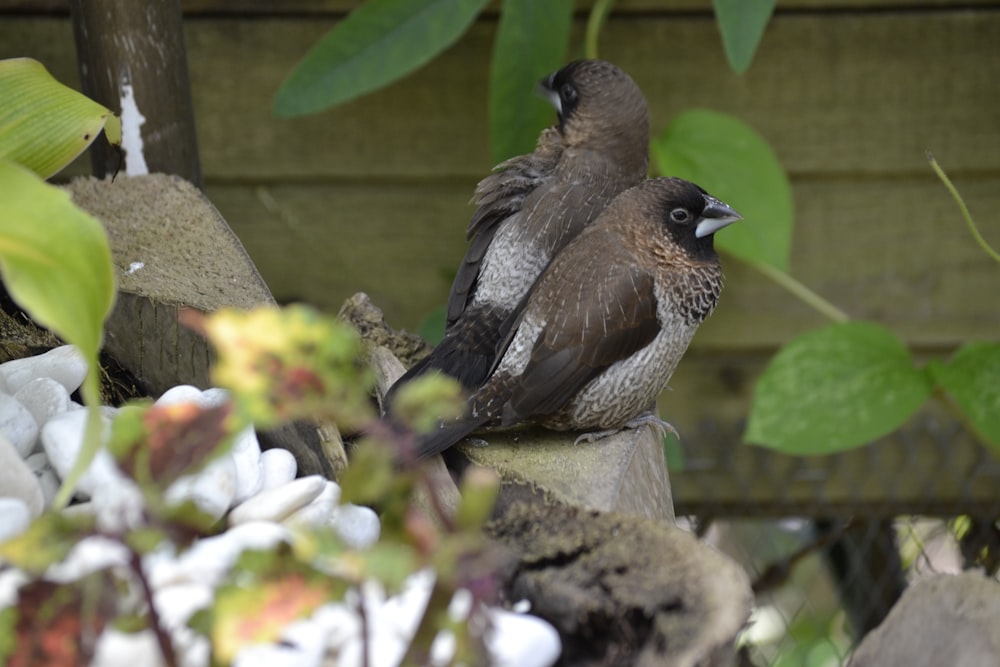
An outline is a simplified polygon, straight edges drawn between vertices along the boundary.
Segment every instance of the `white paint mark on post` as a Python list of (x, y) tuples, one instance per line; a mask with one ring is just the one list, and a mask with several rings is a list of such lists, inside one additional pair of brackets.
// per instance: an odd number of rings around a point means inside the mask
[(136, 103), (132, 84), (123, 81), (121, 102), (122, 144), (125, 151), (125, 171), (128, 176), (144, 175), (150, 173), (144, 157), (141, 127), (145, 122), (145, 118), (140, 112)]

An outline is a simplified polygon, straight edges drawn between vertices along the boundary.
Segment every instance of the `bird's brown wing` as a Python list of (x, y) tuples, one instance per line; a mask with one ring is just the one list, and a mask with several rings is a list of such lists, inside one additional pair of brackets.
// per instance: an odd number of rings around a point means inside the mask
[(478, 184), (472, 202), (478, 206), (468, 226), (467, 236), (470, 240), (470, 246), (458, 269), (450, 292), (446, 314), (446, 321), (449, 326), (455, 322), (465, 309), (473, 292), (483, 259), (501, 223), (520, 211), (526, 198), (550, 177), (562, 155), (563, 145), (558, 131), (549, 127), (540, 134), (536, 150), (532, 153), (511, 158), (497, 166), (492, 174)]
[(556, 280), (549, 284), (544, 297), (544, 328), (536, 340), (527, 367), (515, 381), (503, 422), (527, 419), (537, 415), (549, 415), (560, 409), (588, 383), (609, 366), (630, 356), (652, 342), (660, 330), (653, 277), (644, 270), (607, 256), (591, 259), (582, 279), (569, 282)]

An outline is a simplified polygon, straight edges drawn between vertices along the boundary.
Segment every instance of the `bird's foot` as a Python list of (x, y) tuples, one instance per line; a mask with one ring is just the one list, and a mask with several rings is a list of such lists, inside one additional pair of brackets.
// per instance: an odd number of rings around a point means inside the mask
[(651, 412), (646, 412), (630, 420), (622, 428), (604, 430), (581, 434), (575, 441), (574, 444), (589, 443), (614, 434), (626, 429), (632, 429), (647, 425), (653, 428), (657, 432), (661, 439), (666, 436), (667, 431), (671, 433), (679, 440), (680, 436), (675, 427), (671, 424), (659, 418)]

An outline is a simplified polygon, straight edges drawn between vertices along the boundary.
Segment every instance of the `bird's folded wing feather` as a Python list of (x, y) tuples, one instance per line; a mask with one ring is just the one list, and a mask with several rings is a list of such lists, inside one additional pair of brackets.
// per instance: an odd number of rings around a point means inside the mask
[(450, 292), (447, 308), (447, 324), (451, 324), (458, 319), (468, 303), (478, 277), (482, 261), (501, 223), (520, 212), (526, 198), (550, 177), (563, 152), (563, 145), (561, 137), (555, 128), (548, 128), (541, 133), (536, 150), (532, 153), (511, 158), (497, 166), (492, 174), (478, 183), (472, 203), (478, 206), (468, 226), (467, 236), (472, 242), (458, 270)]
[[(611, 256), (588, 262), (584, 279), (570, 282), (553, 281), (558, 286), (543, 300), (547, 307), (542, 315), (546, 324), (535, 343), (527, 366), (515, 381), (509, 404), (517, 418), (524, 419), (537, 415), (549, 415), (560, 409), (588, 383), (609, 366), (632, 355), (650, 343), (660, 331), (653, 277), (642, 269), (617, 261)], [(576, 263), (575, 271), (582, 269), (579, 263), (568, 261), (564, 264)]]

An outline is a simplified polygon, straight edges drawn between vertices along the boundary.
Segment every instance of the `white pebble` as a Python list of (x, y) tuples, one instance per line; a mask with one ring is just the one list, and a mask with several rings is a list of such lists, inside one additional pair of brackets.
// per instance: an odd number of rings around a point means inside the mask
[(337, 505), (340, 495), (340, 487), (334, 482), (327, 480), (321, 493), (308, 504), (290, 515), (285, 521), (290, 524), (298, 524), (315, 527), (327, 524)]
[[(25, 507), (30, 517), (36, 517), (41, 514), (44, 507), (44, 495), (37, 477), (12, 444), (0, 436), (0, 495), (9, 498), (19, 500)], [(0, 524), (0, 533), (9, 534), (6, 529)]]
[(261, 469), (261, 450), (254, 429), (251, 425), (235, 436), (231, 451), (231, 455), (234, 461), (236, 474), (236, 484), (235, 503), (239, 503), (249, 498), (261, 490), (263, 479)]
[(27, 529), (31, 520), (31, 515), (27, 504), (19, 498), (9, 497), (0, 497), (0, 543), (17, 536)]
[(71, 394), (81, 386), (87, 371), (87, 364), (82, 354), (73, 346), (66, 345), (50, 350), (43, 354), (28, 358), (13, 360), (0, 365), (0, 373), (3, 377), (9, 391), (15, 392), (32, 380), (42, 377), (46, 377), (56, 380)]
[[(114, 482), (97, 486), (92, 493), (90, 503), (99, 528), (106, 531), (117, 532), (140, 527), (145, 523), (144, 515), (145, 500), (141, 490), (136, 483), (120, 474), (115, 467), (114, 472), (116, 477)], [(98, 456), (112, 458), (103, 449)]]
[(178, 654), (180, 667), (204, 667), (210, 664), (211, 650), (211, 644), (209, 638), (189, 628), (185, 627), (175, 630), (172, 638)]
[(297, 648), (272, 644), (256, 644), (244, 647), (238, 653), (231, 666), (236, 667), (319, 667), (322, 663), (321, 659), (310, 661), (304, 651)]
[(338, 507), (330, 518), (330, 523), (337, 535), (349, 546), (356, 549), (364, 549), (373, 545), (378, 540), (380, 533), (380, 523), (377, 515), (371, 508), (350, 504), (345, 504)]
[(53, 416), (67, 411), (70, 407), (70, 398), (69, 393), (63, 385), (50, 378), (45, 377), (32, 380), (21, 387), (14, 396), (32, 415), (39, 429)]
[[(41, 440), (46, 455), (61, 479), (65, 479), (72, 469), (81, 450), (89, 412), (84, 410), (76, 410), (53, 416), (41, 430)], [(117, 468), (113, 458), (103, 447), (97, 453), (85, 473), (78, 482), (75, 491), (89, 497), (93, 494), (95, 488), (118, 483), (123, 477)], [(102, 438), (106, 438), (109, 431), (110, 423), (105, 417), (101, 417), (103, 428)]]
[(313, 619), (321, 628), (329, 648), (336, 649), (352, 638), (360, 635), (361, 627), (360, 620), (355, 609), (349, 607), (343, 602), (325, 604), (314, 613)]
[(33, 473), (37, 475), (42, 471), (46, 469), (51, 469), (51, 466), (44, 452), (36, 452), (24, 458), (24, 462)]
[(190, 385), (179, 385), (169, 389), (160, 396), (153, 404), (157, 406), (172, 405), (187, 403), (192, 403), (201, 404), (202, 390)]
[(60, 583), (65, 583), (76, 581), (95, 572), (117, 566), (124, 566), (128, 564), (130, 555), (127, 548), (122, 544), (104, 537), (92, 536), (83, 539), (76, 544), (64, 560), (49, 567), (45, 574), (46, 579)]
[(231, 506), (236, 494), (237, 477), (236, 466), (231, 456), (227, 454), (212, 461), (197, 473), (179, 478), (165, 491), (165, 498), (168, 503), (178, 504), (190, 499), (203, 511), (216, 519), (221, 518)]
[(202, 392), (200, 396), (196, 401), (201, 407), (217, 407), (223, 405), (231, 399), (231, 395), (229, 391), (225, 389), (216, 387), (212, 387)]
[(47, 457), (44, 452), (37, 452), (25, 458), (25, 463), (36, 477), (41, 488), (43, 496), (45, 508), (50, 507), (57, 493), (60, 483), (59, 479), (49, 462)]
[(18, 600), (18, 592), (21, 586), (33, 580), (28, 574), (16, 568), (10, 567), (0, 568), (0, 610), (16, 605)]
[(15, 398), (6, 394), (0, 394), (0, 433), (15, 447), (22, 458), (27, 457), (34, 447), (38, 434), (38, 425), (30, 411)]
[(47, 509), (51, 507), (59, 489), (61, 483), (55, 472), (51, 469), (44, 469), (35, 473), (40, 487), (42, 491), (44, 507)]
[(262, 451), (260, 459), (261, 479), (261, 491), (275, 488), (293, 480), (297, 472), (297, 463), (292, 453), (285, 449), (279, 448)]
[(214, 599), (214, 592), (212, 588), (204, 584), (192, 583), (183, 583), (175, 585), (161, 587), (154, 592), (154, 601), (160, 615), (160, 619), (165, 629), (172, 632), (186, 626), (188, 620), (198, 611), (210, 607)]
[(283, 644), (297, 648), (302, 656), (303, 664), (312, 665), (320, 665), (325, 654), (326, 638), (321, 625), (310, 618), (295, 620), (281, 630), (281, 640)]
[(248, 549), (263, 550), (271, 549), (281, 542), (287, 542), (290, 538), (290, 531), (279, 524), (256, 522), (233, 527), (221, 534), (199, 540), (177, 559), (168, 556), (151, 554), (147, 558), (147, 571), (151, 585), (156, 589), (167, 585), (185, 583), (196, 583), (214, 587), (235, 563), (243, 551)]
[(366, 611), (369, 617), (369, 626), (374, 639), (388, 635), (396, 635), (408, 644), (415, 633), (429, 601), (435, 579), (435, 573), (428, 568), (415, 573), (407, 578), (402, 591), (392, 597), (386, 598), (381, 585), (371, 580), (365, 581), (362, 586), (362, 594)]
[(491, 657), (490, 665), (494, 667), (548, 667), (556, 662), (561, 653), (561, 643), (558, 633), (552, 625), (540, 618), (499, 609), (491, 608), (488, 613), (491, 620), (492, 630), (486, 637), (486, 647)]
[(95, 653), (91, 663), (91, 667), (134, 667), (138, 665), (154, 667), (159, 667), (164, 665), (162, 654), (156, 637), (152, 630), (147, 629), (134, 633), (128, 633), (117, 630), (109, 625), (102, 633), (98, 639), (95, 649)]
[(281, 486), (260, 492), (235, 508), (229, 515), (230, 526), (255, 521), (281, 521), (316, 498), (324, 490), (326, 481), (322, 476), (313, 475), (294, 480)]

